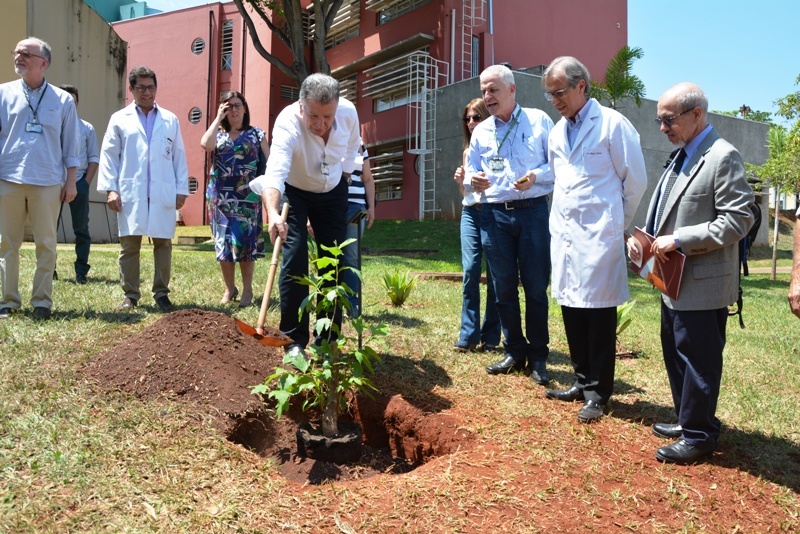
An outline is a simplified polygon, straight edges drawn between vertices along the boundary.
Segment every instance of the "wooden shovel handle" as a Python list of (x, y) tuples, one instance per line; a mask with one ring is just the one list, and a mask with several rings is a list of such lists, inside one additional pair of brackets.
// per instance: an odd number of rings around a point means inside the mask
[[(270, 296), (276, 273), (279, 256), (283, 240), (278, 234), (275, 241), (269, 268), (268, 277), (256, 327), (256, 332), (260, 335), (264, 336), (264, 326), (269, 304)], [(288, 215), (289, 205), (287, 201), (283, 206), (281, 213), (281, 217), (285, 223)]]

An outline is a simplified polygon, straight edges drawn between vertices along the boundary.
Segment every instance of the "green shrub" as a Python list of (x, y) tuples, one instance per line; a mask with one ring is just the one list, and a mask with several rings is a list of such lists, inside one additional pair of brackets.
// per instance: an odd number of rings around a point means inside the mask
[(383, 276), (383, 284), (387, 292), (387, 294), (393, 306), (398, 307), (402, 306), (409, 296), (417, 281), (417, 277), (410, 277), (408, 271), (402, 275), (398, 270), (393, 273), (385, 273)]

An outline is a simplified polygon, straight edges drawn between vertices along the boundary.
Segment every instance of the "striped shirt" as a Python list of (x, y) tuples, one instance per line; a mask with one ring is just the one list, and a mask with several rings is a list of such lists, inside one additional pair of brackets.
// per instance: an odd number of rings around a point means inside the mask
[(366, 200), (366, 192), (361, 178), (363, 165), (364, 161), (368, 160), (369, 158), (366, 147), (362, 143), (360, 146), (359, 154), (355, 159), (356, 163), (356, 167), (351, 175), (351, 181), (349, 187), (349, 196), (348, 201), (354, 204), (367, 205)]

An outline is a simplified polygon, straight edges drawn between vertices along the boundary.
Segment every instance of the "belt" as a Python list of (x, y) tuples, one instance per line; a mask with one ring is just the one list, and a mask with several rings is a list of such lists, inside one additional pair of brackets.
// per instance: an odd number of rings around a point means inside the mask
[(496, 203), (481, 203), (474, 205), (479, 211), (484, 207), (496, 209), (511, 210), (533, 207), (541, 203), (546, 203), (546, 196), (540, 196), (540, 197)]

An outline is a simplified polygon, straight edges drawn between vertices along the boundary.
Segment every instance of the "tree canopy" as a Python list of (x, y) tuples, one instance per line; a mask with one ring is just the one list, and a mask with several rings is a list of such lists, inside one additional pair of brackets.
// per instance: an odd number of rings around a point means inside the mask
[(639, 108), (646, 93), (644, 82), (631, 72), (634, 61), (642, 58), (644, 54), (642, 48), (625, 46), (619, 50), (611, 60), (605, 74), (604, 82), (593, 82), (593, 92), (599, 100), (606, 100), (611, 108), (616, 109), (620, 101), (625, 98), (633, 98)]

